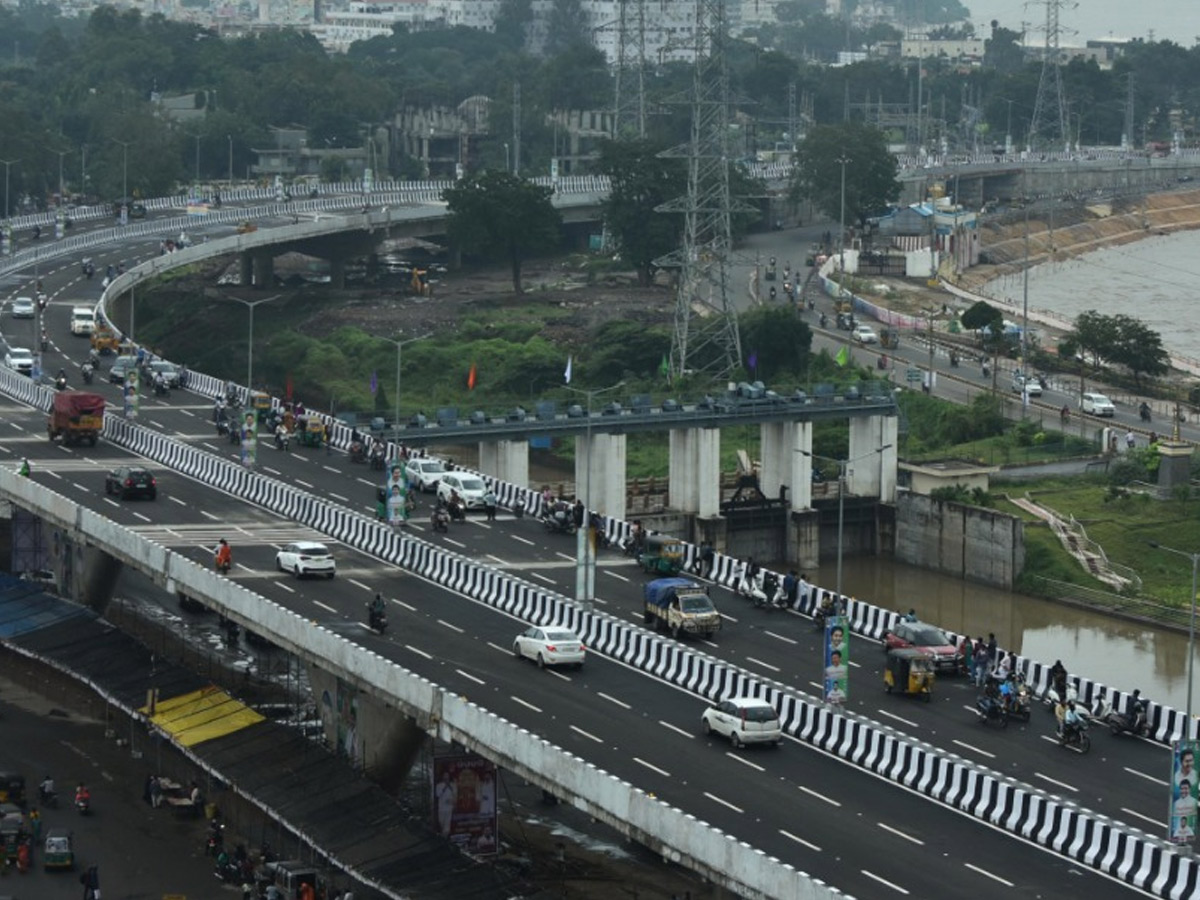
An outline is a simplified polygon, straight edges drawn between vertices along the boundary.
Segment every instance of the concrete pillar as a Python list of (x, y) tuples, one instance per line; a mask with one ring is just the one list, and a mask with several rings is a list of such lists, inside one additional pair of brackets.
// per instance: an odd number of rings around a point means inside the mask
[(780, 422), (761, 424), (761, 458), (762, 468), (760, 484), (764, 494), (770, 498), (778, 497), (782, 486), (787, 485), (788, 507), (793, 510), (808, 509), (811, 505), (811, 475), (813, 466), (811, 456), (812, 427), (810, 422)]
[(1158, 445), (1160, 460), (1158, 472), (1158, 484), (1160, 496), (1166, 498), (1172, 498), (1177, 487), (1189, 485), (1190, 475), (1191, 445), (1164, 439)]
[(330, 267), (331, 287), (339, 290), (345, 288), (345, 266), (346, 260), (344, 256), (340, 255), (335, 255), (330, 258)]
[(894, 416), (872, 416), (867, 418), (855, 417), (849, 420), (849, 449), (846, 481), (848, 493), (855, 496), (879, 497), (881, 502), (890, 503), (895, 502), (897, 461), (898, 419)]
[(250, 286), (253, 282), (253, 259), (251, 254), (247, 252), (243, 252), (239, 254), (239, 285), (244, 286)]
[(103, 614), (112, 596), (123, 565), (119, 560), (94, 547), (88, 547), (85, 551), (83, 590), (80, 598), (83, 604)]
[(496, 440), (498, 441), (480, 441), (479, 446), (479, 465), (482, 472), (503, 481), (509, 482), (524, 488), (529, 487), (529, 458), (527, 441)]
[(695, 433), (698, 482), (697, 481), (698, 503), (697, 515), (704, 519), (719, 517), (720, 511), (720, 430), (715, 428), (696, 429)]
[(253, 283), (255, 287), (269, 287), (273, 285), (274, 278), (273, 267), (274, 256), (270, 251), (259, 251), (253, 255)]
[(576, 436), (575, 479), (578, 493), (590, 508), (606, 516), (624, 519), (626, 514), (627, 489), (626, 484), (626, 435), (593, 433), (590, 438), (586, 435)]
[(699, 508), (698, 443), (696, 429), (672, 429), (669, 433), (669, 505), (673, 509), (689, 513), (697, 513)]

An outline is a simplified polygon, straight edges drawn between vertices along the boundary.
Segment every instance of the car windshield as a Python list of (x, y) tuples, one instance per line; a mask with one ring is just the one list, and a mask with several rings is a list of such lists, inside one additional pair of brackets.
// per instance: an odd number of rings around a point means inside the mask
[(742, 708), (743, 717), (746, 721), (755, 722), (770, 722), (778, 718), (774, 708), (767, 705), (756, 705)]
[(460, 482), (462, 489), (468, 491), (484, 491), (484, 483), (479, 478), (463, 478)]
[(713, 611), (714, 608), (710, 600), (706, 596), (698, 595), (686, 596), (680, 598), (681, 609), (685, 612), (692, 613), (701, 613)]
[(444, 468), (440, 462), (429, 461), (431, 462), (423, 462), (418, 464), (419, 470), (427, 474), (432, 474), (445, 472)]
[(14, 349), (10, 351), (11, 357), (15, 360), (28, 360), (32, 358), (32, 354), (30, 351), (22, 349)]
[(562, 642), (573, 642), (578, 640), (574, 633), (568, 631), (558, 630), (545, 632), (547, 641)]
[(945, 646), (951, 644), (942, 631), (932, 626), (925, 626), (913, 628), (909, 630), (909, 640), (914, 644), (918, 646)]

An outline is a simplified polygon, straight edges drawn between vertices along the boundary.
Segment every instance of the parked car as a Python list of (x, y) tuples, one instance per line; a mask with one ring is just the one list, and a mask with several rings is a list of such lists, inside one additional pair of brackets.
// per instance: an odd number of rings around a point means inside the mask
[(161, 360), (157, 360), (149, 364), (150, 371), (149, 376), (152, 381), (155, 374), (161, 372), (168, 387), (173, 389), (180, 387), (180, 373), (178, 368), (175, 364)]
[(18, 296), (11, 302), (11, 314), (13, 318), (26, 318), (31, 319), (36, 317), (36, 305), (34, 299), (27, 296)]
[(931, 624), (918, 621), (898, 621), (883, 637), (884, 650), (903, 648), (915, 648), (932, 654), (936, 669), (942, 673), (959, 674), (965, 671), (965, 650), (957, 647), (941, 629)]
[(1015, 393), (1019, 394), (1023, 391), (1027, 397), (1040, 397), (1043, 393), (1042, 387), (1039, 379), (1035, 377), (1028, 377), (1018, 372), (1013, 375), (1011, 386), (1011, 390)]
[(870, 326), (864, 325), (856, 325), (851, 334), (852, 339), (862, 344), (874, 344), (878, 343), (878, 337), (876, 333)]
[(534, 660), (540, 668), (556, 665), (572, 665), (579, 668), (584, 664), (586, 649), (578, 635), (568, 629), (533, 626), (518, 635), (514, 642), (513, 651), (518, 658), (528, 658)]
[(134, 466), (121, 466), (112, 470), (107, 474), (105, 484), (105, 493), (109, 495), (116, 495), (123, 500), (141, 496), (153, 501), (157, 496), (157, 487), (155, 478), (146, 468)]
[(1086, 414), (1090, 414), (1100, 417), (1113, 417), (1115, 413), (1115, 406), (1106, 395), (1098, 393), (1084, 393), (1081, 397), (1081, 411)]
[(32, 374), (34, 360), (33, 353), (29, 349), (17, 347), (10, 347), (6, 353), (5, 360), (5, 365), (9, 368), (21, 374), (31, 376)]
[(776, 710), (772, 705), (761, 699), (745, 696), (739, 696), (723, 700), (710, 706), (702, 713), (701, 722), (704, 733), (728, 738), (735, 748), (754, 743), (772, 743), (779, 746), (783, 738), (782, 727)]
[(110, 383), (123, 385), (129, 373), (137, 370), (137, 362), (136, 357), (130, 356), (119, 356), (113, 363), (108, 372), (108, 379)]
[(331, 579), (335, 576), (336, 566), (335, 560), (327, 546), (321, 543), (312, 541), (298, 541), (287, 545), (276, 554), (276, 566), (281, 571), (289, 571), (298, 578), (307, 575), (323, 575)]
[(430, 492), (436, 490), (437, 484), (446, 472), (446, 470), (441, 461), (427, 458), (417, 458), (408, 460), (405, 466), (405, 477), (421, 491)]
[(484, 505), (484, 497), (487, 491), (486, 486), (482, 479), (477, 476), (467, 473), (447, 473), (442, 475), (437, 485), (437, 497), (444, 502), (449, 502), (452, 492), (456, 491), (467, 509), (482, 509)]

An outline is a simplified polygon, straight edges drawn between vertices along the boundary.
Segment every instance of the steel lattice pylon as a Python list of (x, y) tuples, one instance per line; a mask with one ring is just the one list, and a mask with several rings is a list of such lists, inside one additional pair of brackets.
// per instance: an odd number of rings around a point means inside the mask
[(1046, 145), (1057, 138), (1057, 148), (1070, 149), (1070, 134), (1067, 119), (1067, 105), (1061, 77), (1060, 39), (1063, 30), (1060, 24), (1060, 14), (1062, 7), (1070, 5), (1064, 0), (1044, 0), (1046, 7), (1045, 44), (1042, 68), (1027, 143), (1028, 150), (1040, 149), (1039, 144)]
[(645, 39), (646, 35), (645, 0), (619, 0), (617, 55), (615, 78), (615, 113), (613, 131), (615, 139), (633, 137), (644, 138), (646, 117), (644, 76), (646, 61)]
[(673, 379), (690, 372), (703, 372), (722, 379), (741, 367), (741, 351), (736, 312), (732, 305), (728, 283), (731, 246), (731, 202), (729, 174), (729, 86), (725, 47), (727, 32), (725, 0), (696, 0), (694, 76), (690, 100), (692, 115), (690, 142), (663, 155), (688, 160), (688, 194), (660, 206), (659, 211), (685, 214), (683, 248), (655, 261), (658, 266), (679, 268), (669, 373)]

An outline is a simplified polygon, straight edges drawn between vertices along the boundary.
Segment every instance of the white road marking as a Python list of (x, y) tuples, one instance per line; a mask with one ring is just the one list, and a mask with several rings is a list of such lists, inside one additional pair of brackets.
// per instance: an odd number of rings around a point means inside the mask
[(151, 519), (143, 514), (139, 512), (134, 512), (134, 516), (144, 521), (145, 522), (150, 523)]
[(485, 681), (474, 676), (460, 669), (455, 669), (456, 672), (463, 677), (480, 685), (484, 685)]
[(330, 492), (328, 496), (332, 498), (340, 501), (344, 503), (348, 503), (349, 499), (342, 495), (336, 493)]
[(694, 737), (693, 734), (670, 723), (660, 720), (657, 723), (668, 729), (673, 731), (682, 736), (690, 739)]
[(991, 879), (1007, 887), (1011, 888), (1015, 886), (1014, 883), (1007, 880), (986, 870), (969, 863), (964, 862), (964, 866), (969, 869), (975, 872)]
[(877, 709), (878, 714), (902, 723), (914, 728), (918, 728), (919, 726), (917, 722), (907, 719), (883, 709)]
[(903, 895), (909, 895), (909, 891), (865, 869), (861, 869), (861, 873), (871, 879), (890, 888)]
[(313, 485), (300, 479), (293, 479), (294, 483), (311, 490), (313, 489)]
[(58, 480), (62, 480), (62, 476), (58, 473), (51, 469), (42, 469), (41, 471), (50, 476)]
[(321, 467), (325, 470), (335, 474), (341, 474), (341, 471), (335, 467), (324, 464)]
[(544, 711), (538, 707), (523, 700), (515, 695), (511, 695), (510, 699), (519, 704), (526, 707), (532, 711), (540, 714)]
[(597, 696), (605, 699), (627, 710), (633, 708), (628, 704), (609, 695), (598, 691)]
[(91, 492), (90, 488), (86, 487), (82, 485), (77, 482), (72, 482), (72, 486), (81, 491), (89, 493)]
[(633, 757), (632, 760), (636, 763), (645, 767), (664, 777), (671, 777), (670, 773), (648, 762), (637, 757)]
[(220, 521), (219, 517), (208, 512), (203, 510), (200, 510), (201, 515), (213, 521)]
[(774, 672), (781, 672), (780, 668), (753, 657), (747, 656), (746, 658), (748, 662), (758, 665)]
[(295, 589), (284, 583), (280, 581), (275, 581), (276, 586), (290, 593), (294, 594), (296, 593)]
[(418, 655), (428, 660), (432, 660), (433, 659), (432, 655), (415, 647), (406, 644), (405, 648)]
[(487, 646), (506, 654), (512, 653), (512, 647), (506, 647), (493, 643), (495, 642), (487, 641)]
[(331, 613), (337, 614), (336, 609), (320, 601), (314, 600), (314, 604)]
[(367, 584), (352, 578), (347, 578), (343, 580), (354, 585), (364, 590), (372, 590)]
[(925, 842), (888, 825), (878, 821), (877, 826), (888, 832), (913, 843), (920, 846), (924, 846)]
[(415, 612), (417, 608), (398, 599), (393, 598), (389, 601), (407, 610)]
[(764, 772), (765, 768), (757, 764), (743, 758), (733, 753), (727, 751), (725, 755), (748, 767), (756, 770), (760, 772)]
[(573, 725), (570, 725), (569, 728), (582, 736), (591, 740), (597, 743), (603, 743), (602, 739), (588, 732)]
[(780, 829), (780, 834), (791, 840), (816, 852), (822, 852), (820, 847), (797, 836), (785, 830)]
[(1162, 820), (1153, 818), (1145, 815), (1137, 811), (1122, 807), (1121, 811), (1131, 816), (1139, 818), (1158, 828), (1162, 828)]
[(281, 474), (279, 470), (276, 470), (268, 466), (263, 466), (263, 471), (274, 476), (278, 476)]
[(525, 544), (529, 546), (535, 546), (534, 542), (518, 535), (510, 534), (509, 536), (513, 539)]
[(610, 569), (605, 569), (605, 574), (606, 574), (625, 582), (629, 582), (630, 579), (613, 571)]
[(463, 543), (452, 539), (447, 536), (445, 539), (445, 542), (464, 550), (467, 546)]
[(1034, 776), (1058, 787), (1078, 793), (1078, 788), (1049, 777), (1040, 773), (1035, 772)]
[(506, 561), (501, 558), (496, 556), (493, 554), (488, 554), (487, 558), (495, 561), (498, 565), (503, 566), (507, 565)]
[(576, 562), (576, 557), (568, 555), (558, 551), (556, 551), (555, 555), (562, 559), (566, 560), (569, 562)]
[(437, 623), (442, 625), (453, 631), (460, 634), (464, 633), (464, 629), (447, 622), (441, 619), (437, 619)]
[(716, 802), (738, 813), (744, 813), (744, 810), (706, 791), (703, 795)]
[(1166, 780), (1157, 778), (1128, 767), (1123, 767), (1125, 771), (1159, 785), (1166, 786), (1170, 783)]
[(167, 498), (169, 500), (177, 504), (185, 507), (191, 505), (178, 498), (172, 496)]
[[(359, 477), (355, 479), (360, 483), (372, 487), (377, 487), (378, 485), (374, 482)], [(298, 458), (303, 458), (302, 456)]]
[(726, 614), (725, 612), (720, 613), (722, 619), (734, 624), (736, 624), (740, 621), (736, 618)]
[(778, 640), (793, 645), (797, 645), (798, 641), (782, 635), (773, 632), (765, 629), (763, 633)]
[(840, 808), (843, 805), (839, 802), (821, 794), (803, 785), (796, 786), (803, 792), (832, 806)]
[(996, 754), (983, 750), (968, 743), (953, 739), (952, 742), (957, 745), (977, 754), (990, 758), (995, 758)]
[(545, 583), (553, 585), (555, 582), (548, 577), (536, 572), (532, 573), (532, 577), (534, 577), (545, 582)]

